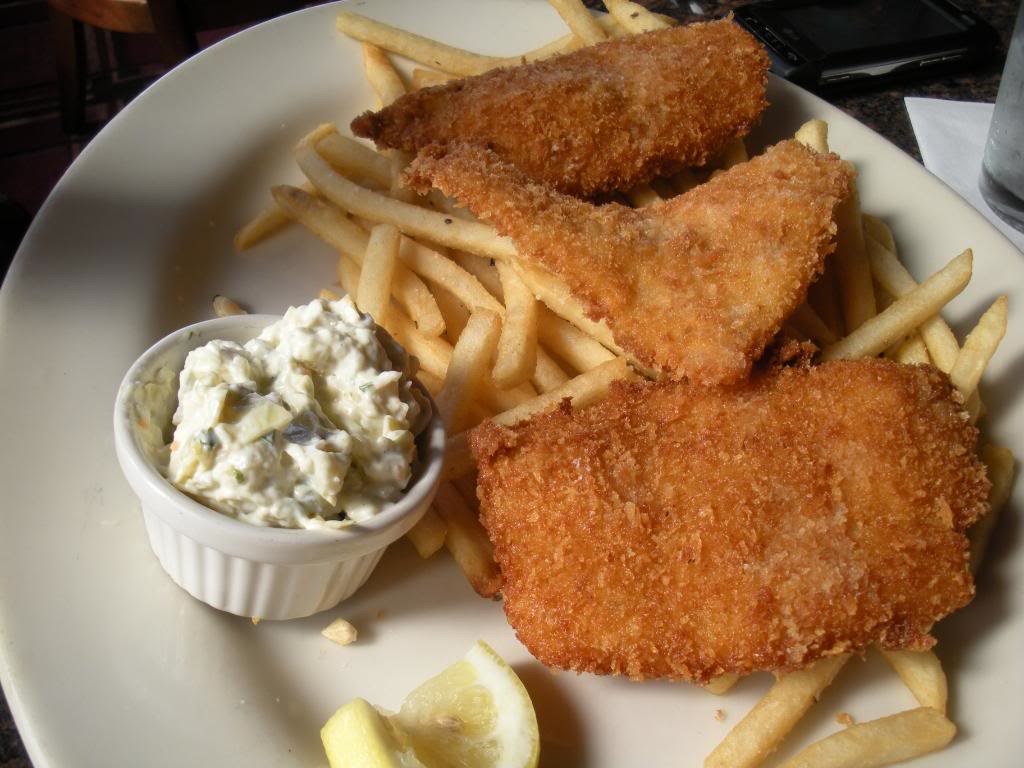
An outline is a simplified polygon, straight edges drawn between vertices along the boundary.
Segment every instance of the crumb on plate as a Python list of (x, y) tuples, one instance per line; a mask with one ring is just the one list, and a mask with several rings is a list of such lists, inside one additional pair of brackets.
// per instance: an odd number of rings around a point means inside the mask
[(337, 618), (320, 633), (333, 642), (343, 646), (348, 645), (356, 641), (358, 634), (356, 628), (349, 622), (341, 618)]

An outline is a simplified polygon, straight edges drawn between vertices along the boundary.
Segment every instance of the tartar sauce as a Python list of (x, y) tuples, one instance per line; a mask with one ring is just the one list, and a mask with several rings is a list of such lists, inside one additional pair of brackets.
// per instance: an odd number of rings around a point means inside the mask
[(400, 497), (410, 478), (415, 452), (414, 436), (430, 413), (413, 388), (404, 351), (346, 298), (335, 302), (320, 300), (289, 309), (283, 317), (245, 345), (218, 339), (190, 352), (180, 374), (166, 474), (177, 487), (219, 512), (256, 525), (295, 528), (337, 528), (368, 519)]

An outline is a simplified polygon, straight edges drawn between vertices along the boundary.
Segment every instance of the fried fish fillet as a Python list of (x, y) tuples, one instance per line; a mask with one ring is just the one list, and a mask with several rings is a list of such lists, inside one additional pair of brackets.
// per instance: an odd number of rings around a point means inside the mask
[(486, 423), (472, 432), (471, 444), (479, 465), (481, 516), (502, 573), (506, 617), (528, 649), (546, 665), (583, 672), (704, 681), (721, 674), (795, 670), (828, 655), (860, 651), (875, 642), (887, 648), (928, 648), (933, 623), (969, 602), (973, 594), (965, 529), (986, 510), (987, 478), (975, 452), (976, 433), (946, 377), (934, 368), (874, 360), (841, 362), (762, 375), (734, 387), (707, 388), (680, 382), (619, 385), (605, 401), (575, 414), (566, 406), (511, 429)]
[(350, 125), (356, 135), (373, 139), (379, 146), (415, 152), (433, 143), (469, 142), (488, 147), (532, 177), (569, 194), (585, 196), (627, 188), (687, 166), (700, 165), (719, 154), (730, 140), (746, 135), (766, 107), (765, 92), (769, 62), (764, 50), (749, 34), (727, 19), (618, 39), (531, 64), (499, 70), (409, 94), (378, 112), (366, 112)]
[(560, 194), (532, 181), (488, 150), (467, 144), (422, 154), (411, 166), (405, 179), (421, 191), (436, 186), (513, 239), (522, 260), (546, 269), (563, 281), (593, 320), (606, 320), (617, 344), (643, 366), (707, 384), (745, 379), (752, 365), (792, 311), (804, 301), (808, 287), (835, 246), (835, 209), (849, 193), (853, 171), (836, 156), (815, 153), (795, 141), (786, 141), (678, 197), (636, 210), (614, 203), (598, 206)]

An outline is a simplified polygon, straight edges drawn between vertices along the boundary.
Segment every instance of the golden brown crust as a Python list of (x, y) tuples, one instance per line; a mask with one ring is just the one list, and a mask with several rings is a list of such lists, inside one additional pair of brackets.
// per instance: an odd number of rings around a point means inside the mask
[(853, 171), (834, 155), (819, 155), (794, 141), (787, 141), (666, 203), (635, 210), (614, 203), (598, 206), (556, 193), (527, 177), (486, 149), (464, 144), (426, 151), (411, 165), (406, 179), (420, 190), (435, 185), (514, 240), (522, 258), (554, 273), (565, 282), (593, 319), (605, 319), (617, 343), (646, 367), (707, 384), (738, 381), (748, 375), (752, 365), (792, 311), (805, 300), (807, 289), (834, 247), (834, 210), (849, 192)]
[(433, 143), (470, 142), (489, 147), (532, 177), (567, 193), (585, 196), (626, 188), (687, 166), (700, 165), (719, 154), (731, 139), (746, 135), (764, 110), (768, 60), (761, 46), (734, 22), (724, 20), (622, 38), (524, 66), (498, 70), (409, 94), (377, 113), (366, 112), (351, 123), (354, 134), (374, 139), (379, 146), (415, 152)]
[(862, 650), (875, 641), (886, 647), (928, 648), (932, 623), (967, 603), (973, 595), (964, 531), (986, 510), (987, 478), (975, 454), (976, 434), (946, 376), (933, 368), (870, 360), (781, 370), (733, 387), (705, 388), (678, 382), (617, 385), (605, 401), (575, 414), (564, 406), (509, 430), (485, 423), (470, 436), (478, 462), (482, 517), (503, 574), (507, 619), (532, 653), (548, 666), (638, 678), (678, 678), (702, 681), (721, 674), (801, 668), (826, 655)]

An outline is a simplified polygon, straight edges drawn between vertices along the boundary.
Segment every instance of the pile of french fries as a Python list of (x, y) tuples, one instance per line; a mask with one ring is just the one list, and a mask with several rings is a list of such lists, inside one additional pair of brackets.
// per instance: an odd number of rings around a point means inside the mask
[[(468, 431), (485, 419), (511, 426), (568, 398), (577, 409), (602, 399), (612, 382), (638, 376), (604, 323), (594, 322), (557, 278), (518, 259), (514, 244), (436, 192), (420, 197), (401, 187), (400, 174), (410, 158), (399, 151), (379, 152), (325, 124), (317, 127), (295, 146), (294, 156), (308, 183), (272, 188), (274, 204), (237, 233), (236, 248), (246, 250), (291, 222), (297, 222), (338, 251), (337, 283), (419, 361), (419, 379), (433, 394), (449, 434), (444, 479), (433, 507), (408, 536), (424, 559), (446, 546), (477, 592), (491, 594), (500, 588), (500, 573), (478, 516), (473, 460), (467, 442)], [(997, 299), (961, 344), (939, 313), (967, 285), (972, 273), (972, 252), (967, 250), (919, 284), (900, 261), (892, 233), (882, 220), (863, 213), (856, 193), (839, 210), (837, 251), (801, 306), (782, 331), (793, 339), (814, 341), (825, 360), (882, 356), (908, 364), (932, 364), (948, 374), (974, 420), (985, 413), (977, 386), (1007, 327), (1007, 298)], [(343, 10), (337, 18), (337, 29), (361, 42), (366, 76), (383, 106), (412, 90), (504, 66), (514, 66), (619, 36), (655, 30), (676, 23), (627, 0), (604, 0), (609, 14), (595, 17), (577, 0), (548, 0), (570, 27), (568, 34), (520, 57), (500, 58), (464, 51)], [(886, 765), (944, 747), (957, 732), (946, 716), (947, 681), (940, 663), (932, 651), (881, 651), (921, 707), (847, 728), (806, 748), (785, 764), (788, 768)], [(780, 678), (705, 761), (707, 768), (752, 768), (764, 762), (842, 669), (849, 656), (834, 656)], [(972, 529), (971, 568), (979, 565), (998, 510), (1010, 495), (1015, 459), (1007, 448), (986, 444), (980, 451), (992, 482), (991, 513)], [(624, 197), (634, 206), (655, 205), (748, 158), (742, 141), (736, 141), (707, 169), (688, 171), (632, 189)], [(829, 152), (826, 123), (813, 119), (798, 130), (795, 138), (819, 152)], [(406, 82), (387, 55), (398, 54), (430, 68), (415, 68)], [(704, 686), (711, 693), (724, 694), (737, 680), (727, 674)], [(234, 302), (219, 296), (214, 305), (218, 314), (242, 311)], [(324, 298), (338, 298), (338, 287), (321, 291)]]

